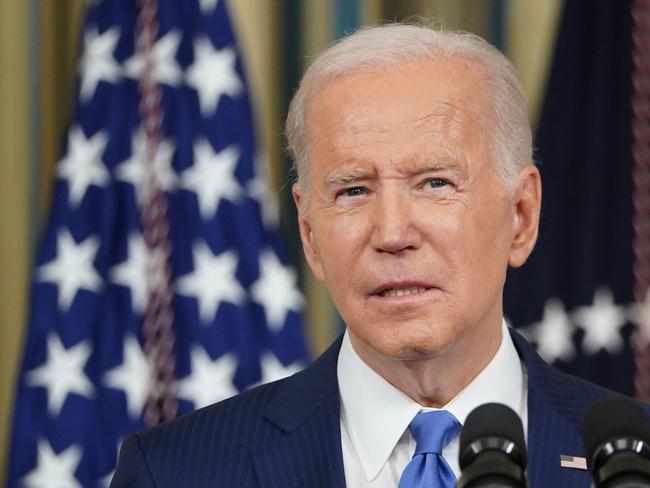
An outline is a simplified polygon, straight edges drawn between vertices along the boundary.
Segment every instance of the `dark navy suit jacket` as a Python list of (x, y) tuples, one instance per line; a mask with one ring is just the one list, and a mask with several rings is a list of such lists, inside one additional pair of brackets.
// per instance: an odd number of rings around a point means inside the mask
[[(340, 339), (306, 369), (289, 378), (255, 388), (239, 395), (138, 434), (127, 436), (122, 446), (111, 488), (179, 488), (183, 487), (246, 488), (345, 488), (340, 433), (340, 402), (337, 379), (337, 362)], [(586, 471), (560, 467), (560, 455), (584, 456), (579, 428), (583, 413), (594, 400), (611, 392), (595, 385), (562, 373), (546, 364), (519, 334), (512, 331), (513, 341), (528, 371), (528, 476), (532, 488), (589, 488), (591, 481)]]

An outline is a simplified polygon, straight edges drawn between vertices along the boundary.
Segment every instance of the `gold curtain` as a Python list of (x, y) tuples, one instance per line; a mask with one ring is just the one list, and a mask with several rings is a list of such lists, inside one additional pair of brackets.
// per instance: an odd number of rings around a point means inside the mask
[(29, 211), (28, 184), (29, 153), (28, 148), (28, 115), (27, 12), (26, 2), (3, 0), (0, 4), (0, 109), (0, 369), (0, 457), (0, 476), (4, 477), (6, 461), (6, 442), (9, 425), (10, 404), (14, 386), (13, 378), (22, 336), (25, 310), (25, 298), (29, 261), (29, 243), (28, 220)]
[(84, 2), (80, 0), (40, 0), (28, 1), (0, 0), (0, 151), (0, 271), (0, 370), (4, 372), (0, 376), (0, 480), (5, 478), (15, 379), (21, 355), (26, 322), (29, 280), (35, 241), (40, 233), (49, 202), (53, 181), (54, 164), (58, 157), (60, 142), (71, 114), (75, 59), (79, 22)]
[(529, 114), (535, 125), (543, 98), (549, 67), (555, 44), (556, 33), (563, 4), (563, 0), (510, 0), (507, 15), (507, 49), (509, 57), (518, 71), (528, 99)]

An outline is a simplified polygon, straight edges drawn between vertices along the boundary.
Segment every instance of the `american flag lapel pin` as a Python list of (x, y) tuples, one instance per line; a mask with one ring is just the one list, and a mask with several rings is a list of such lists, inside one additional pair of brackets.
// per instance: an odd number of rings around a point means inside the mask
[(585, 457), (581, 457), (565, 455), (560, 455), (560, 466), (564, 468), (569, 468), (583, 470), (587, 470), (587, 463)]

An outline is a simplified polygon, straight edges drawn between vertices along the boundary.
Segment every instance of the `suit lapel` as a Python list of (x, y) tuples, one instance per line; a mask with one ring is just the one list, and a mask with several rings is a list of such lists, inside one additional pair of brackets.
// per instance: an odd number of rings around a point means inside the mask
[(572, 468), (562, 467), (560, 461), (560, 456), (564, 455), (584, 457), (584, 453), (579, 428), (572, 419), (568, 418), (537, 391), (529, 388), (528, 409), (529, 420), (528, 427), (528, 435), (529, 457), (528, 476), (532, 487), (577, 488), (591, 486), (591, 478), (587, 471)]
[(253, 461), (260, 488), (302, 488), (306, 486), (316, 488), (344, 488), (345, 484), (340, 435), (340, 402), (336, 372), (338, 355), (341, 343), (340, 338), (320, 357), (308, 368), (285, 381), (280, 387), (264, 413), (267, 420), (283, 430), (285, 434), (280, 439), (253, 452)]
[(516, 347), (527, 368), (528, 392), (528, 477), (532, 488), (551, 486), (555, 488), (586, 488), (591, 486), (591, 479), (587, 471), (571, 468), (561, 467), (560, 462), (560, 455), (584, 456), (580, 431), (580, 423), (583, 413), (593, 400), (602, 394), (590, 385), (562, 373), (546, 364), (526, 341), (515, 330), (510, 331)]

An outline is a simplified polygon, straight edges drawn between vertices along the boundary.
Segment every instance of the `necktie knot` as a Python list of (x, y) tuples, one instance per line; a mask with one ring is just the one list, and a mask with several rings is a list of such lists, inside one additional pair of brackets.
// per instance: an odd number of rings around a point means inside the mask
[(456, 478), (451, 468), (442, 456), (443, 449), (459, 434), (461, 427), (457, 419), (448, 411), (441, 410), (437, 411), (423, 412), (416, 415), (409, 426), (409, 430), (416, 442), (415, 454), (404, 470), (400, 479), (399, 488), (454, 488), (456, 484)]
[(441, 455), (443, 450), (460, 432), (461, 426), (457, 419), (449, 412), (444, 410), (422, 412), (416, 415), (409, 426), (411, 434), (416, 442), (416, 449), (415, 454), (433, 453)]

